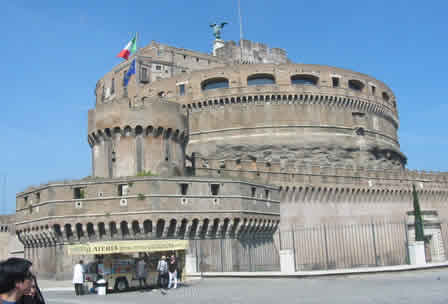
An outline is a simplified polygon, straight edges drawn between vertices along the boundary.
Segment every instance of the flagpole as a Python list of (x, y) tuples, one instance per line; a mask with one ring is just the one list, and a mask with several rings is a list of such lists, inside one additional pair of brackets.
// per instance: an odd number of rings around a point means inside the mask
[(243, 36), (243, 29), (242, 20), (241, 9), (241, 5), (240, 0), (238, 0), (238, 11), (239, 15), (240, 31), (240, 63), (244, 62), (243, 61), (243, 48), (242, 44)]
[(138, 67), (138, 32), (136, 32), (136, 54), (135, 58), (136, 62), (135, 61), (136, 77), (136, 87), (138, 86), (140, 78), (140, 69)]

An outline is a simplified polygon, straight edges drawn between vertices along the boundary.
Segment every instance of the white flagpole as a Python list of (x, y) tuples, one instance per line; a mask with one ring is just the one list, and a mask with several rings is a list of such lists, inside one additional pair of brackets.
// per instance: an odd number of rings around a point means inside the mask
[(240, 0), (238, 0), (238, 11), (239, 15), (240, 31), (240, 63), (244, 62), (243, 61), (243, 49), (242, 45), (243, 35), (242, 15), (241, 14), (241, 5)]
[(136, 75), (135, 77), (137, 86), (138, 86), (140, 78), (140, 71), (138, 67), (138, 32), (136, 32), (136, 48), (135, 65), (135, 70)]
[(243, 29), (242, 20), (241, 9), (241, 5), (240, 0), (238, 0), (238, 9), (239, 13), (240, 29), (240, 40), (244, 39), (243, 38)]

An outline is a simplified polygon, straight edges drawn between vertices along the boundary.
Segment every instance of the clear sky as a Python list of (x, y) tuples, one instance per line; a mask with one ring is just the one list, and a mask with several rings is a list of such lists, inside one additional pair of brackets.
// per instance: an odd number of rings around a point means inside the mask
[[(91, 174), (90, 148), (87, 142), (87, 111), (94, 106), (94, 89), (98, 79), (120, 62), (116, 55), (136, 31), (140, 32), (140, 45), (146, 45), (153, 40), (175, 46), (210, 53), (213, 39), (210, 23), (225, 21), (230, 22), (223, 32), (224, 40), (239, 40), (237, 0), (224, 0), (118, 1), (112, 0), (2, 1), (1, 25), (3, 29), (3, 37), (0, 41), (2, 60), (0, 78), (1, 97), (0, 142), (0, 213), (10, 213), (15, 211), (15, 194), (30, 186), (56, 180), (81, 178)], [(448, 171), (447, 102), (448, 40), (447, 1), (381, 0), (372, 1), (346, 0), (337, 1), (319, 0), (310, 1), (294, 0), (241, 0), (245, 38), (286, 49), (293, 62), (330, 65), (350, 69), (370, 75), (385, 82), (395, 92), (401, 122), (399, 132), (401, 148), (408, 158), (408, 169)]]

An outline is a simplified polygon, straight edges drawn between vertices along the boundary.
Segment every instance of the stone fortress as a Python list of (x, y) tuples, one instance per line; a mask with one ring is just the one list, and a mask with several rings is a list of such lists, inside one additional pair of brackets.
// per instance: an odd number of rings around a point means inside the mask
[[(17, 194), (15, 231), (25, 248), (25, 257), (30, 258), (41, 276), (64, 278), (70, 276), (73, 259), (67, 255), (66, 245), (103, 240), (170, 238), (191, 240), (186, 263), (195, 264), (195, 252), (200, 248), (213, 261), (217, 259), (216, 241), (225, 242), (225, 252), (220, 253), (220, 272), (245, 270), (247, 245), (252, 248), (253, 256), (262, 267), (248, 270), (270, 270), (268, 266), (278, 265), (278, 253), (289, 241), (279, 238), (279, 231), (295, 225), (349, 224), (365, 224), (373, 221), (412, 222), (412, 184), (417, 185), (421, 205), (431, 225), (431, 250), (435, 260), (444, 260), (448, 240), (441, 224), (448, 220), (448, 174), (406, 170), (406, 156), (401, 152), (397, 133), (399, 122), (396, 97), (387, 85), (365, 74), (329, 66), (291, 63), (284, 50), (245, 40), (238, 43), (216, 39), (212, 54), (206, 54), (153, 42), (113, 69), (97, 82), (95, 108), (89, 111), (87, 139), (92, 151), (92, 176), (79, 180), (41, 185)], [(133, 59), (137, 62), (137, 72), (125, 88), (123, 79)]]

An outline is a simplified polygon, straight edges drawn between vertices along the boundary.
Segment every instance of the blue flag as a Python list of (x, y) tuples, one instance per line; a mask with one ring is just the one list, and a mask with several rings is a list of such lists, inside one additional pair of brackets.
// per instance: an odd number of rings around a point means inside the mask
[(129, 69), (125, 75), (123, 81), (124, 87), (126, 87), (127, 86), (132, 75), (136, 73), (136, 67), (135, 69), (136, 62), (135, 64), (135, 59), (134, 59), (131, 64)]

